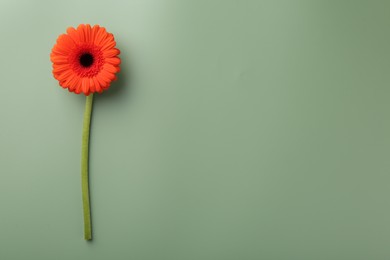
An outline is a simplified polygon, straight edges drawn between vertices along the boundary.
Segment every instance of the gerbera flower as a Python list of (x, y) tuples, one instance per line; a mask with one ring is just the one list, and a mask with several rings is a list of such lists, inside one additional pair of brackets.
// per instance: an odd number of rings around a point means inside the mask
[(96, 92), (100, 93), (109, 88), (112, 81), (116, 79), (116, 74), (120, 69), (120, 59), (118, 56), (120, 52), (116, 47), (116, 43), (113, 34), (107, 32), (105, 28), (98, 25), (92, 27), (88, 24), (80, 24), (77, 28), (69, 27), (66, 34), (63, 34), (58, 37), (57, 41), (52, 50), (50, 57), (53, 64), (53, 75), (59, 82), (60, 86), (78, 94), (83, 93), (88, 96), (90, 94)]
[(92, 27), (88, 24), (81, 24), (77, 28), (69, 27), (67, 30), (67, 34), (63, 34), (58, 37), (57, 42), (54, 46), (51, 53), (50, 58), (53, 64), (53, 74), (63, 88), (67, 88), (70, 92), (74, 92), (78, 94), (83, 93), (86, 95), (86, 102), (82, 135), (81, 168), (82, 195), (84, 218), (84, 237), (87, 241), (92, 239), (92, 231), (89, 190), (89, 143), (90, 127), (94, 92), (100, 93), (109, 88), (112, 81), (116, 79), (116, 73), (120, 70), (119, 66), (120, 60), (118, 56), (120, 52), (116, 47), (116, 43), (112, 34), (107, 32), (105, 28), (98, 25)]

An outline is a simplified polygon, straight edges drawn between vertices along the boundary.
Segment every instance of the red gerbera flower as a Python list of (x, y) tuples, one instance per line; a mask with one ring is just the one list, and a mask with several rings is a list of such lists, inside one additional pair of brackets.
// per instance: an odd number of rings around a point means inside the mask
[(100, 93), (109, 88), (112, 81), (116, 79), (116, 74), (120, 69), (119, 49), (115, 48), (116, 44), (113, 34), (107, 32), (105, 28), (98, 25), (92, 27), (88, 24), (80, 24), (77, 28), (69, 27), (67, 30), (67, 34), (63, 34), (58, 37), (57, 41), (52, 50), (50, 57), (53, 64), (53, 74), (63, 88), (67, 88), (71, 92), (78, 94), (83, 93), (88, 96), (90, 94), (96, 92)]
[(84, 237), (87, 241), (92, 239), (92, 230), (89, 191), (89, 173), (88, 169), (89, 159), (89, 140), (91, 117), (94, 92), (100, 93), (109, 88), (112, 81), (116, 79), (116, 75), (119, 71), (120, 58), (118, 56), (120, 52), (116, 47), (116, 43), (113, 34), (107, 32), (105, 28), (98, 25), (92, 27), (88, 24), (81, 24), (77, 28), (69, 27), (66, 34), (60, 35), (50, 54), (50, 58), (53, 64), (53, 74), (63, 88), (67, 88), (71, 92), (78, 94), (83, 93), (86, 95), (86, 103), (82, 136), (81, 167), (82, 196), (84, 217)]

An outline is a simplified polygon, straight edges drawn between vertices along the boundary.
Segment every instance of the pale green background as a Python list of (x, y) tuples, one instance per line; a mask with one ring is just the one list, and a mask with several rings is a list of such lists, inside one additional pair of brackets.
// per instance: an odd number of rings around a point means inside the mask
[[(43, 260), (94, 259), (179, 260), (390, 260), (390, 1), (287, 0), (195, 1), (77, 1), (30, 1), (0, 0), (0, 260), (38, 259)], [(109, 91), (95, 99), (91, 138), (91, 187), (94, 242), (83, 241), (80, 184), (80, 157), (82, 118), (85, 98), (61, 89), (51, 75), (50, 51), (58, 35), (80, 23), (101, 24), (115, 34), (123, 62), (120, 78)]]

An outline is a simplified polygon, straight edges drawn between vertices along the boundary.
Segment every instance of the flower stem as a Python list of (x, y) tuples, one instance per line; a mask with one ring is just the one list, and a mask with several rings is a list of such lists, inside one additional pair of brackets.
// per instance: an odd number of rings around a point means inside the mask
[(83, 207), (84, 221), (84, 236), (85, 240), (92, 240), (91, 215), (90, 207), (89, 184), (88, 172), (89, 160), (89, 143), (90, 129), (91, 117), (93, 101), (93, 94), (86, 97), (86, 103), (84, 116), (84, 120), (82, 134), (82, 147), (81, 170), (82, 194)]

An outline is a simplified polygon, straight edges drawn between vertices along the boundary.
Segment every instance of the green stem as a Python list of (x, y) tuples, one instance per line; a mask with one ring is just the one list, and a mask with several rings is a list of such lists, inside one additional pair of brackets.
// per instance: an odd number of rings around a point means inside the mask
[(84, 219), (84, 236), (85, 240), (92, 240), (91, 215), (90, 207), (89, 184), (88, 172), (89, 158), (89, 141), (90, 129), (91, 117), (93, 101), (93, 94), (86, 97), (86, 103), (84, 117), (84, 121), (82, 135), (82, 147), (81, 170), (82, 192), (83, 209)]

